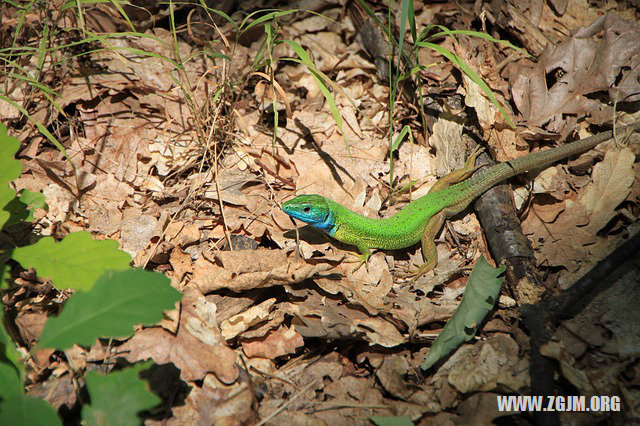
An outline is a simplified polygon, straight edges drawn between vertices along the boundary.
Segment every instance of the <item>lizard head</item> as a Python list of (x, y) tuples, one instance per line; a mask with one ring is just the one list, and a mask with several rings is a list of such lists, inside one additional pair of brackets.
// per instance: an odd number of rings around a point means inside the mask
[(314, 194), (308, 194), (304, 195), (300, 195), (282, 204), (282, 208), (285, 213), (294, 218), (302, 221), (322, 230), (329, 232), (334, 225), (333, 215), (327, 199), (322, 196)]

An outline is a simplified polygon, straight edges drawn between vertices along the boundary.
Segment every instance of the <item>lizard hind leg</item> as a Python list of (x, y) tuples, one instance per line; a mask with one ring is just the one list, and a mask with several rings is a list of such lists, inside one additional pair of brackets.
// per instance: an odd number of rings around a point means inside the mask
[(477, 145), (467, 158), (463, 167), (459, 169), (450, 172), (442, 177), (433, 185), (429, 191), (430, 193), (439, 191), (468, 178), (481, 166), (475, 166), (475, 162), (477, 158), (484, 149), (481, 145)]
[(441, 211), (429, 219), (426, 226), (421, 239), (422, 248), (422, 252), (424, 263), (414, 270), (411, 270), (401, 276), (406, 278), (410, 278), (414, 281), (424, 274), (434, 269), (437, 265), (437, 252), (434, 240), (442, 228), (446, 217), (445, 212)]

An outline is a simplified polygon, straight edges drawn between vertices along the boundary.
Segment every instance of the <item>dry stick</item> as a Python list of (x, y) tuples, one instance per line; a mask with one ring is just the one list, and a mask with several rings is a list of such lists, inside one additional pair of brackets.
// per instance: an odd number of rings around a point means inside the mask
[(269, 415), (256, 424), (256, 426), (260, 426), (264, 424), (276, 416), (286, 408), (290, 404), (297, 399), (314, 385), (320, 378), (318, 377), (312, 381), (302, 389), (285, 402), (277, 409)]
[(388, 405), (382, 404), (355, 403), (346, 401), (342, 402), (331, 402), (330, 401), (313, 404), (314, 407), (319, 407), (314, 409), (314, 412), (326, 411), (344, 408), (381, 409), (392, 410), (392, 407)]
[[(227, 223), (222, 197), (219, 185), (218, 176), (218, 144), (214, 142), (214, 179), (216, 190), (217, 195), (223, 223), (223, 226), (230, 251), (233, 251), (233, 247), (231, 237)], [(214, 117), (214, 122), (211, 128), (211, 133), (215, 128), (215, 124), (217, 120), (222, 103), (218, 103), (218, 110)], [(223, 72), (222, 70), (223, 82), (226, 75), (226, 60), (223, 64)], [(210, 133), (208, 141), (210, 141), (213, 135)], [(209, 145), (207, 148), (209, 149)]]

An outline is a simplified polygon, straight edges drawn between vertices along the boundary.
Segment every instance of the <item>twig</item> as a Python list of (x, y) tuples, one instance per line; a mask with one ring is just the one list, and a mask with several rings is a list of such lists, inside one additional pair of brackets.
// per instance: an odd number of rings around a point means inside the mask
[(297, 393), (293, 395), (290, 399), (285, 402), (277, 409), (269, 415), (256, 424), (256, 426), (260, 426), (264, 424), (276, 416), (286, 408), (290, 404), (297, 399), (314, 385), (320, 378), (318, 377), (312, 381)]

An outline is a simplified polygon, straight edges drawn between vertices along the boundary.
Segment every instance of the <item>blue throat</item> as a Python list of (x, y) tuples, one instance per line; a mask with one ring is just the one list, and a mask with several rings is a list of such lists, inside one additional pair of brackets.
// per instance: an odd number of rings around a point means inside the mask
[(325, 221), (313, 223), (312, 226), (322, 230), (327, 233), (331, 236), (335, 236), (334, 235), (337, 229), (335, 225), (335, 221), (333, 212), (331, 210), (324, 220)]

